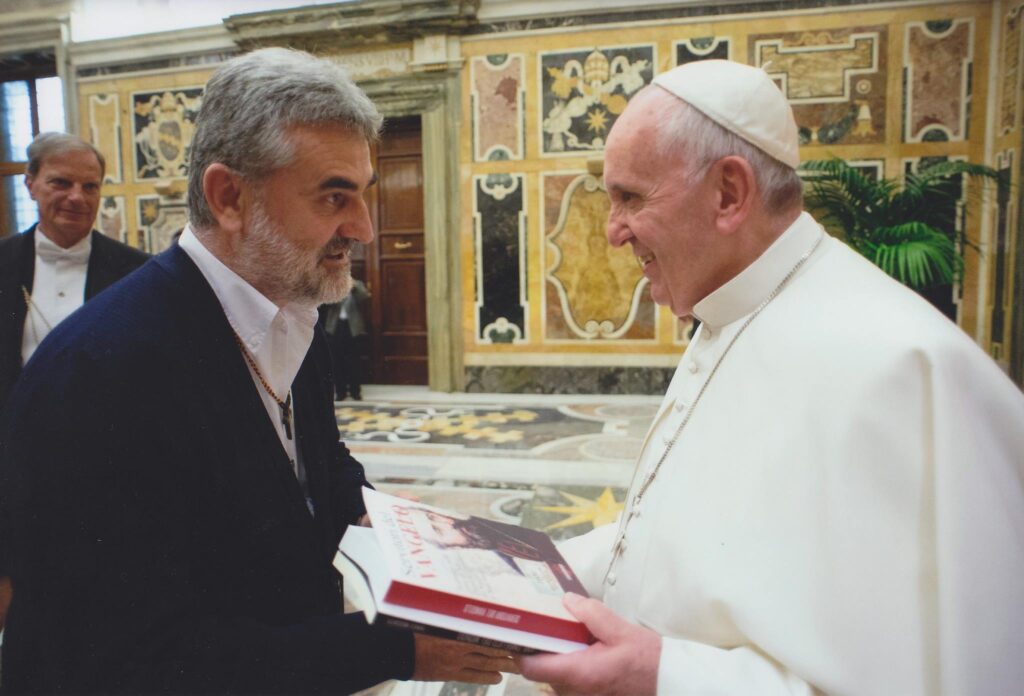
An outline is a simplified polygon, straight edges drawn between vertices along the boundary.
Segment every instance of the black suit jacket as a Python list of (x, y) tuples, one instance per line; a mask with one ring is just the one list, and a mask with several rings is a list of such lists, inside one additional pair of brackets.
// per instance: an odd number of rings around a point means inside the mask
[(9, 529), (14, 596), (3, 644), (3, 687), (10, 692), (248, 693), (354, 692), (388, 678), (409, 678), (413, 667), (413, 640), (409, 633), (367, 625), (362, 614), (343, 615), (337, 576), (330, 563), (344, 528), (365, 512), (361, 497), (365, 472), (340, 443), (333, 410), (329, 354), (319, 330), (293, 385), (297, 435), (316, 512), (312, 515), (215, 294), (187, 254), (175, 245), (60, 324), (33, 357), (11, 396), (0, 426), (0, 522)]
[[(0, 240), (0, 409), (22, 370), (21, 348), (26, 312), (27, 311), (21, 287), (32, 293), (35, 262), (35, 243), (36, 225), (24, 233)], [(91, 251), (88, 264), (84, 297), (87, 301), (115, 282), (140, 266), (149, 258), (147, 254), (105, 236), (93, 229)]]

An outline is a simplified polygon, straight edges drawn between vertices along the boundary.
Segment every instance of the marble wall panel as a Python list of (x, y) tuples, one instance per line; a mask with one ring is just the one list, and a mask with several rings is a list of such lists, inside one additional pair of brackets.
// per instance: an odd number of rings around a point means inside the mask
[(883, 26), (860, 27), (750, 35), (749, 50), (755, 65), (763, 67), (776, 80), (793, 107), (802, 144), (855, 144), (884, 143), (887, 77), (887, 28)]
[[(1013, 221), (1012, 199), (1009, 190), (999, 191), (996, 213), (996, 228), (992, 251), (993, 285), (990, 340), (994, 356), (999, 359), (1003, 358), (1003, 346), (1007, 336), (1006, 328), (1012, 303), (1009, 291), (1010, 284), (1008, 263), (1011, 256), (1011, 232)], [(996, 167), (1009, 181), (1012, 175), (1015, 151), (1011, 149), (998, 153), (996, 157)]]
[(681, 65), (699, 60), (718, 59), (723, 59), (727, 60), (731, 58), (731, 39), (727, 37), (711, 37), (692, 38), (674, 42), (675, 65)]
[(999, 135), (1006, 135), (1016, 128), (1019, 99), (1021, 54), (1021, 23), (1023, 5), (1016, 5), (1003, 18), (1003, 35), (1000, 71), (1001, 92), (998, 116), (999, 120)]
[(550, 340), (579, 340), (614, 339), (653, 340), (655, 336), (655, 314), (645, 279), (629, 247), (615, 249), (609, 245), (605, 234), (609, 203), (602, 181), (589, 173), (547, 175), (543, 177), (545, 240), (543, 262), (545, 285), (545, 339)]
[(962, 141), (969, 137), (968, 128), (970, 109), (974, 32), (974, 23), (972, 19), (951, 20), (907, 23), (905, 27), (904, 82), (904, 142), (940, 141)]
[(132, 93), (135, 180), (184, 178), (187, 173), (189, 145), (193, 137), (195, 119), (201, 104), (203, 87), (193, 87)]
[(121, 183), (123, 179), (121, 141), (120, 103), (118, 92), (90, 95), (88, 99), (88, 114), (91, 142), (105, 157), (105, 170), (104, 183)]
[(525, 176), (521, 174), (490, 174), (474, 177), (474, 226), (476, 289), (476, 343), (521, 343), (527, 339), (527, 253), (525, 199)]
[(503, 160), (522, 160), (524, 155), (524, 126), (525, 78), (524, 71), (525, 59), (522, 54), (501, 54), (473, 57), (470, 67), (474, 161)]
[(105, 235), (119, 241), (127, 243), (127, 237), (128, 229), (126, 215), (125, 197), (118, 195), (113, 196), (104, 196), (99, 207), (95, 227)]
[(542, 155), (554, 156), (603, 150), (608, 132), (632, 95), (652, 80), (656, 63), (656, 52), (653, 44), (619, 47), (600, 47), (592, 49), (540, 53), (538, 62), (540, 73), (538, 84), (541, 90), (540, 130)]
[(184, 201), (179, 200), (169, 201), (159, 196), (140, 196), (136, 199), (137, 213), (137, 226), (140, 240), (145, 239), (145, 250), (151, 254), (157, 254), (165, 250), (171, 245), (174, 235), (187, 224), (187, 209)]

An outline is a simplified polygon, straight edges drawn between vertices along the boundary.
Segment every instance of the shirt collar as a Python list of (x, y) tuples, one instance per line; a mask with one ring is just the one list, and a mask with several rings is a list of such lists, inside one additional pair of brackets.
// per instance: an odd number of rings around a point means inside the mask
[(315, 306), (291, 304), (280, 308), (262, 294), (210, 252), (194, 233), (187, 225), (177, 243), (190, 256), (210, 285), (221, 304), (229, 323), (246, 348), (264, 377), (278, 395), (283, 398), (290, 388), (312, 341), (317, 312)]
[(55, 243), (37, 226), (34, 237), (35, 252), (38, 257), (48, 261), (66, 260), (86, 265), (91, 251), (92, 233), (87, 234), (77, 243), (66, 249)]
[(715, 328), (727, 325), (753, 312), (783, 280), (804, 254), (808, 252), (825, 231), (807, 212), (802, 212), (789, 228), (751, 264), (737, 275), (696, 304), (693, 312), (695, 317), (710, 327)]

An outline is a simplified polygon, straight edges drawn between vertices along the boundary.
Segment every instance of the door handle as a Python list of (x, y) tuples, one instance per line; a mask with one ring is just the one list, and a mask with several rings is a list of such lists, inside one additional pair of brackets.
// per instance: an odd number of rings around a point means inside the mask
[(395, 242), (394, 247), (397, 250), (404, 250), (408, 249), (412, 247), (412, 242)]

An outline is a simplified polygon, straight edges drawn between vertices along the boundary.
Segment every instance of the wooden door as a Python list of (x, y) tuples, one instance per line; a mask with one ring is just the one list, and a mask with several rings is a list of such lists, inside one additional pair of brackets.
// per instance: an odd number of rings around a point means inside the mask
[(423, 188), (420, 120), (418, 116), (404, 119), (388, 119), (381, 142), (372, 151), (373, 164), (379, 181), (369, 192), (370, 209), (376, 234), (374, 241), (366, 250), (366, 276), (371, 294), (370, 321), (370, 344), (371, 382), (381, 384), (407, 384), (426, 385), (428, 380), (426, 302), (423, 221)]

